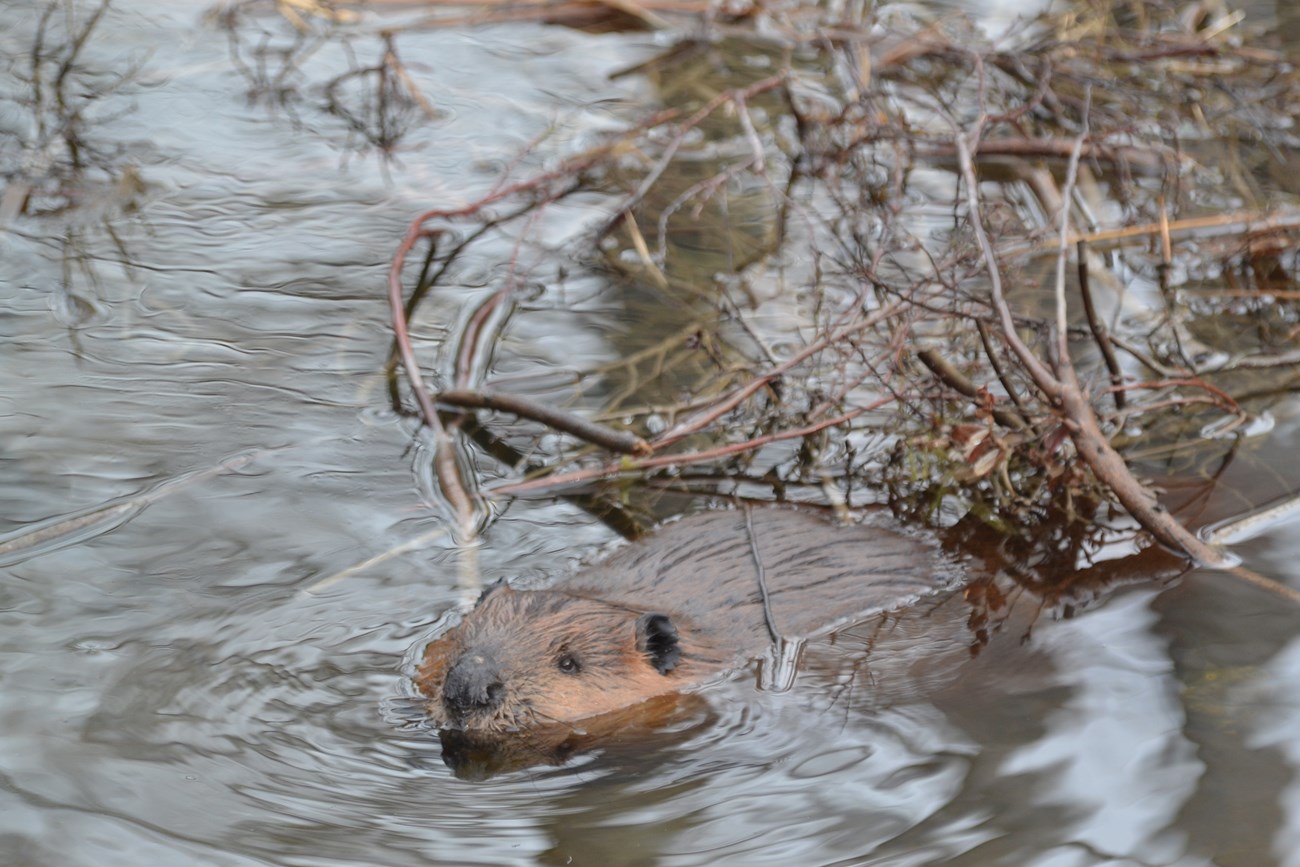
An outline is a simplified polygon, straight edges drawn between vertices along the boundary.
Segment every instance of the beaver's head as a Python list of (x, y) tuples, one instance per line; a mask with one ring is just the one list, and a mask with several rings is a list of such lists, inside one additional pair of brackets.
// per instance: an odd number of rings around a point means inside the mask
[(415, 682), (430, 699), (430, 713), (443, 727), (486, 732), (504, 732), (584, 719), (617, 710), (680, 688), (682, 653), (677, 629), (667, 615), (643, 612), (557, 591), (516, 591), (501, 581), (487, 589), (461, 623), (428, 645)]

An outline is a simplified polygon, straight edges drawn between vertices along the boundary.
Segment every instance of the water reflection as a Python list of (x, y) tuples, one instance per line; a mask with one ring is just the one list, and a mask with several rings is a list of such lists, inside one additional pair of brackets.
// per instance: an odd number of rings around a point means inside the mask
[[(30, 550), (0, 567), (0, 858), (18, 864), (805, 864), (1300, 864), (1299, 645), (1295, 612), (1220, 575), (1194, 574), (1174, 587), (1128, 586), (1073, 619), (1038, 619), (1028, 595), (975, 656), (966, 599), (812, 642), (791, 691), (760, 691), (750, 670), (708, 688), (655, 730), (573, 751), (566, 764), (502, 768), (470, 758), (453, 774), (437, 737), (401, 711), (400, 659), (458, 599), (455, 554), (440, 542), (304, 594), (298, 591), (431, 530), (406, 452), (410, 433), (382, 407), (387, 331), (379, 274), (408, 216), (433, 199), (470, 200), (568, 104), (598, 128), (627, 92), (604, 75), (657, 51), (652, 39), (528, 29), (424, 34), (404, 54), (449, 113), (429, 135), (435, 146), (403, 155), (388, 181), (374, 161), (352, 160), (344, 173), (331, 137), (254, 105), (221, 37), (202, 23), (208, 2), (117, 3), (92, 60), (109, 63), (121, 52), (148, 54), (147, 87), (110, 105), (97, 130), (139, 166), (146, 192), (91, 218), (70, 244), (58, 214), (24, 215), (0, 241), (0, 531), (17, 532), (135, 497), (254, 450), (251, 466), (185, 486), (100, 533)], [(497, 373), (530, 372), (578, 351), (609, 359), (628, 346), (609, 326), (655, 300), (643, 284), (616, 302), (585, 275), (562, 285), (577, 314), (558, 303), (518, 321)], [(498, 519), (478, 556), (484, 578), (555, 575), (614, 536), (579, 507), (563, 503), (517, 503)], [(1294, 489), (1295, 399), (1277, 405), (1278, 429), (1216, 468), (1219, 477), (1189, 497), (1208, 521)], [(422, 349), (431, 348), (512, 250), (496, 248), (422, 312)], [(1240, 552), (1260, 571), (1297, 581), (1295, 532), (1279, 526)], [(2, 42), (10, 50), (32, 9), (8, 3)], [(1119, 579), (1170, 575), (1149, 561)], [(68, 262), (81, 263), (86, 282), (66, 280)]]

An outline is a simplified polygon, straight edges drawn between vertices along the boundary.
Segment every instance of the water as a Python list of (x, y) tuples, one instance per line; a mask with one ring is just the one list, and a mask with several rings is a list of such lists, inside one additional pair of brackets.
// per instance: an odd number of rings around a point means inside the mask
[[(609, 128), (640, 85), (607, 75), (658, 50), (650, 35), (591, 35), (529, 25), (405, 35), (400, 51), (440, 114), (416, 128), (391, 164), (346, 150), (347, 129), (319, 110), (323, 81), (347, 66), (341, 43), (327, 41), (279, 84), (303, 96), (280, 110), (256, 85), (258, 27), (293, 44), (273, 18), (250, 20), (237, 56), (202, 2), (118, 2), (85, 57), (104, 69), (139, 63), (138, 81), (94, 110), (93, 138), (139, 172), (143, 193), (92, 186), (80, 195), (95, 205), (15, 222), (0, 243), (0, 535), (85, 514), (84, 523), (0, 565), (0, 862), (8, 864), (885, 864), (889, 865), (1300, 864), (1300, 613), (1221, 574), (1193, 574), (1170, 587), (1136, 584), (1075, 619), (1037, 624), (1028, 643), (1015, 623), (971, 660), (960, 601), (812, 643), (794, 690), (760, 693), (749, 670), (691, 700), (667, 729), (576, 757), (572, 763), (462, 781), (443, 766), (436, 737), (414, 724), (400, 663), (461, 598), (459, 557), (438, 525), (409, 423), (390, 411), (382, 371), (390, 347), (384, 277), (389, 256), (413, 213), (481, 196), (520, 149), (559, 120), (556, 152), (591, 129)], [(613, 537), (576, 506), (536, 499), (510, 505), (475, 552), (483, 579), (559, 573)], [(566, 284), (572, 315), (555, 304), (513, 322), (505, 375), (575, 353), (614, 359), (637, 299), (609, 297), (587, 277)], [(1203, 507), (1209, 521), (1294, 490), (1300, 406), (1292, 396), (1275, 406), (1276, 428), (1236, 456)], [(417, 338), (426, 353), (505, 267), (487, 259), (421, 309)], [(1272, 527), (1237, 549), (1250, 568), (1297, 586), (1300, 539), (1293, 524)], [(0, 37), (6, 57), (21, 58), (37, 10), (9, 0)], [(343, 575), (344, 571), (423, 535), (424, 548)], [(580, 225), (586, 213), (578, 204), (551, 216)], [(19, 125), (22, 110), (6, 102), (4, 123)], [(373, 57), (375, 39), (354, 39), (355, 50)], [(8, 94), (22, 68), (5, 70)]]

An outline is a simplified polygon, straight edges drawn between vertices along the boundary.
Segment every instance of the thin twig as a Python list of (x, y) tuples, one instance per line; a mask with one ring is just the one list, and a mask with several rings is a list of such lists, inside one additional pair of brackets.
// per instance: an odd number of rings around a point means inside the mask
[(549, 490), (627, 473), (672, 466), (708, 462), (732, 455), (754, 450), (773, 442), (804, 437), (849, 421), (877, 406), (872, 404), (802, 428), (775, 433), (724, 446), (692, 453), (664, 455), (640, 459), (626, 459), (596, 467), (521, 482), (505, 484), (489, 489), (488, 497), (511, 496)]
[(1113, 396), (1118, 411), (1123, 412), (1126, 404), (1125, 391), (1120, 387), (1123, 383), (1123, 376), (1105, 326), (1097, 316), (1093, 297), (1090, 288), (1088, 265), (1088, 249), (1086, 241), (1079, 241), (1076, 247), (1079, 288), (1087, 321), (1104, 360), (1114, 389)]
[(975, 324), (990, 365), (1008, 397), (1015, 406), (1021, 417), (1035, 433), (1040, 433), (1031, 419), (1031, 414), (1013, 384), (992, 343), (991, 335), (988, 327), (982, 319), (978, 319)]
[(470, 387), (474, 360), (478, 354), (479, 346), (485, 323), (501, 303), (511, 292), (512, 287), (507, 284), (496, 291), (477, 308), (461, 336), (455, 371), (454, 380), (458, 389), (466, 389)]
[(653, 441), (653, 447), (658, 451), (700, 430), (730, 411), (746, 399), (812, 355), (898, 313), (905, 306), (900, 302), (894, 302), (873, 312), (864, 319), (850, 324), (824, 336), (776, 367), (734, 390), (708, 409), (680, 423)]
[(746, 522), (746, 528), (750, 544), (751, 555), (755, 566), (757, 583), (761, 598), (764, 614), (765, 622), (773, 648), (780, 647), (782, 637), (776, 627), (775, 618), (772, 610), (768, 588), (766, 582), (765, 569), (759, 546), (758, 538), (754, 531), (752, 509), (747, 503), (743, 510)]
[[(965, 396), (978, 399), (980, 395), (980, 389), (941, 355), (936, 349), (930, 348), (916, 352), (917, 357), (943, 382)], [(1004, 427), (1016, 430), (1026, 430), (1029, 426), (1028, 422), (1016, 412), (1002, 408), (992, 408), (991, 413), (994, 420)]]
[(442, 391), (437, 396), (437, 402), (464, 408), (480, 408), (509, 413), (541, 423), (607, 449), (621, 453), (648, 456), (655, 450), (642, 438), (628, 431), (618, 431), (526, 397), (482, 390), (461, 390)]

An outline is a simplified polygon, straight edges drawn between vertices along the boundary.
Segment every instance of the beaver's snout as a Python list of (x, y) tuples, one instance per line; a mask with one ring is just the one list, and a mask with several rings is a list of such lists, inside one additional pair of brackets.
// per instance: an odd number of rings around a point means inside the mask
[(466, 653), (455, 663), (447, 673), (443, 689), (443, 697), (447, 707), (459, 723), (471, 716), (490, 713), (502, 705), (505, 689), (502, 679), (500, 667), (494, 659), (482, 653)]
[(667, 614), (641, 612), (630, 607), (553, 590), (516, 591), (501, 582), (488, 588), (459, 624), (428, 645), (416, 679), (417, 687), (431, 699), (430, 711), (443, 729), (497, 734), (592, 718), (678, 689), (720, 666), (707, 641), (679, 629)]

